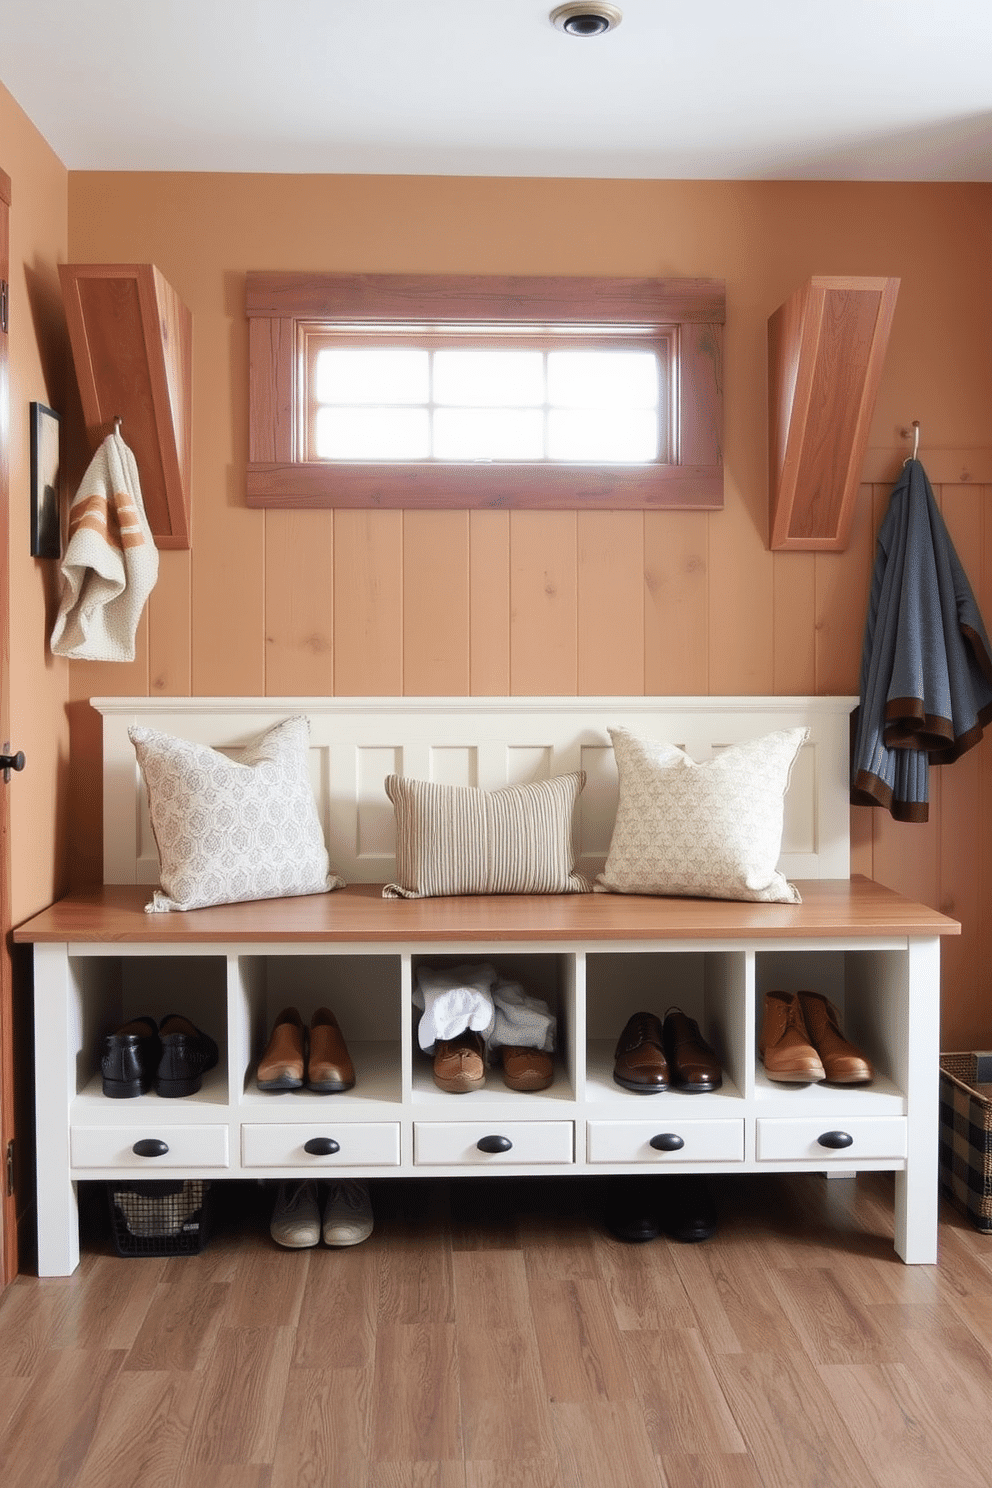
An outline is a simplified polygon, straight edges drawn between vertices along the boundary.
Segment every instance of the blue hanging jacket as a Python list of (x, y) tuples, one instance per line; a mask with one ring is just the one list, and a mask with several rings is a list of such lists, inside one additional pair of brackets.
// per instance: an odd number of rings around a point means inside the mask
[(953, 762), (979, 741), (992, 716), (992, 649), (968, 579), (956, 554), (921, 462), (908, 460), (896, 484), (879, 534), (864, 640), (852, 762), (852, 803), (887, 808), (895, 820), (921, 822), (928, 820), (929, 766)]

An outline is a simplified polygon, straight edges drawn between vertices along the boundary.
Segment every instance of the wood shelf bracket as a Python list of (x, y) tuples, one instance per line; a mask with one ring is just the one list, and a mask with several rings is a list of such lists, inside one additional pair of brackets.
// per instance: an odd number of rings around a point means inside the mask
[(773, 313), (768, 322), (770, 549), (796, 551), (841, 551), (847, 546), (900, 280), (882, 277), (814, 276)]
[(59, 267), (68, 329), (91, 454), (117, 426), (136, 459), (147, 518), (158, 548), (190, 548), (192, 317), (187, 307), (153, 264), (64, 264)]

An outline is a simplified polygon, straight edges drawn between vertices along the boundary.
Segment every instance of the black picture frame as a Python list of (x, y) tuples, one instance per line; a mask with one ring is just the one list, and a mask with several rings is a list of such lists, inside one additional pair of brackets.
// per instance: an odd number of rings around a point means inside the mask
[(60, 486), (60, 414), (40, 402), (30, 402), (31, 449), (30, 526), (31, 556), (53, 559), (60, 559), (62, 551)]

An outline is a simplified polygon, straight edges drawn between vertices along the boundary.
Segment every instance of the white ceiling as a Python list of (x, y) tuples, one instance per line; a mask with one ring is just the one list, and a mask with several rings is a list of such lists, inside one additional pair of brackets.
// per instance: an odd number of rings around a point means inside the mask
[(613, 33), (594, 39), (566, 37), (549, 24), (550, 0), (0, 0), (0, 78), (69, 170), (161, 170), (754, 179), (992, 180), (992, 0), (619, 0), (624, 21)]

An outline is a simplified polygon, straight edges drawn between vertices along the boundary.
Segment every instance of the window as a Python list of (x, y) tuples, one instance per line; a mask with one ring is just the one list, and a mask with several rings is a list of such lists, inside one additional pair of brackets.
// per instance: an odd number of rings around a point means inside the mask
[(449, 278), (445, 277), (249, 274), (246, 292), (250, 329), (250, 449), (247, 498), (250, 505), (347, 506), (716, 507), (722, 505), (722, 359), (723, 287), (713, 281)]

